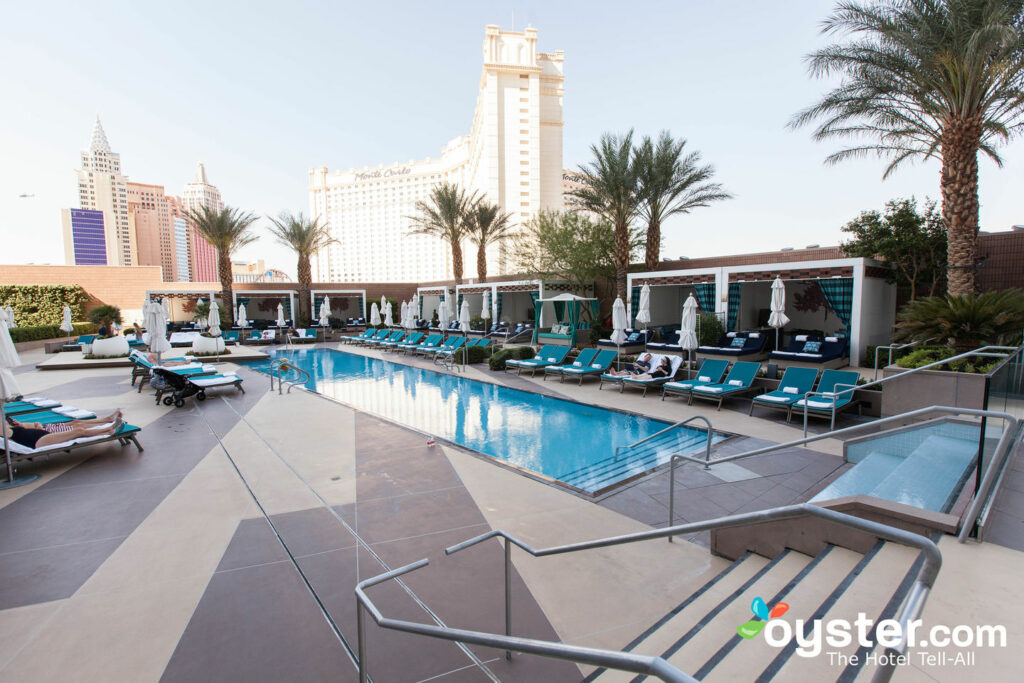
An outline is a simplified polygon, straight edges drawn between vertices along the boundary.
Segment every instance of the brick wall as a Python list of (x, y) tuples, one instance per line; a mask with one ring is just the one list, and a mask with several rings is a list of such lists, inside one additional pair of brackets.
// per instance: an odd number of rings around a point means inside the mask
[(1014, 230), (1004, 232), (979, 234), (977, 253), (982, 262), (977, 274), (978, 288), (983, 291), (1013, 288), (1024, 289), (1024, 230)]

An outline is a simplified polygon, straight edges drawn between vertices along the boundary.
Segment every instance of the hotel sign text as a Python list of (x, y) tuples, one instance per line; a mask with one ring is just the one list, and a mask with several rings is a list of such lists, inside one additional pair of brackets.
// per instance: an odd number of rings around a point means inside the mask
[(362, 180), (376, 178), (385, 178), (406, 175), (411, 173), (411, 168), (407, 167), (401, 167), (401, 168), (378, 170), (362, 173), (355, 173), (354, 176), (356, 180)]

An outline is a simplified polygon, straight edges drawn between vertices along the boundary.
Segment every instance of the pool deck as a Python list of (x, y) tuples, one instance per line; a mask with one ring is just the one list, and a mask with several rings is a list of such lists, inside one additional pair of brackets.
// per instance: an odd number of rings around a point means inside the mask
[[(355, 646), (355, 583), (426, 556), (431, 564), (405, 580), (370, 590), (386, 616), (502, 632), (502, 551), (497, 541), (448, 557), (442, 548), (492, 529), (503, 529), (538, 547), (646, 530), (667, 523), (667, 474), (655, 472), (595, 501), (511, 470), (458, 447), (427, 444), (427, 436), (303, 390), (271, 394), (266, 376), (226, 362), (245, 379), (246, 394), (225, 389), (178, 409), (155, 405), (147, 393), (137, 395), (124, 368), (34, 371), (42, 352), (24, 352), (16, 377), (26, 394), (41, 394), (99, 412), (121, 406), (130, 422), (142, 427), (143, 454), (108, 444), (23, 464), (19, 472), (41, 474), (41, 480), (0, 495), (0, 681), (356, 680), (356, 670), (310, 587), (350, 648)], [(692, 542), (652, 542), (541, 559), (514, 552), (514, 633), (597, 647), (621, 647), (728, 563), (708, 552), (699, 536)], [(900, 670), (895, 681), (1015, 680), (1018, 665), (1014, 645), (1024, 633), (1022, 569), (1024, 553), (991, 534), (988, 544), (963, 546), (943, 537), (944, 567), (925, 614), (934, 623), (1006, 624), (1010, 648), (982, 652), (972, 669), (913, 666)], [(695, 465), (679, 466), (680, 522), (805, 499), (841, 469), (841, 444), (831, 439), (709, 472)], [(367, 630), (369, 670), (377, 681), (576, 681), (583, 676), (575, 665), (517, 654), (510, 663), (492, 649), (460, 646), (379, 629), (371, 623)], [(630, 392), (609, 391), (468, 368), (466, 376), (673, 420), (703, 412), (718, 429), (740, 435), (715, 447), (722, 454), (795, 439), (803, 433), (776, 414), (747, 418), (745, 401), (722, 411)], [(999, 506), (1008, 539), (1019, 539), (1024, 512), (1016, 495)], [(1019, 453), (1012, 469), (1014, 487), (1023, 470)]]

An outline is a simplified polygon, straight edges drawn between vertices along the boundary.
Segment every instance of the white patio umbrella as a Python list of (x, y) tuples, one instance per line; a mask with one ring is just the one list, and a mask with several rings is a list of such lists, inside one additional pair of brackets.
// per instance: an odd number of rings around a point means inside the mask
[(617, 297), (613, 305), (612, 318), (613, 331), (610, 338), (612, 342), (616, 344), (617, 350), (617, 357), (619, 354), (619, 348), (626, 339), (625, 329), (628, 327), (628, 318), (625, 307), (621, 297)]
[[(21, 364), (8, 328), (6, 312), (0, 318), (0, 424), (6, 425), (4, 406), (5, 401), (20, 396), (21, 392), (11, 370)], [(29, 483), (39, 478), (39, 475), (15, 478), (13, 465), (10, 456), (9, 444), (4, 438), (4, 453), (7, 470), (7, 481), (0, 483), (0, 490), (14, 487)]]
[(279, 303), (277, 307), (277, 316), (276, 325), (279, 327), (286, 327), (286, 322), (284, 318), (284, 311), (283, 304)]
[(170, 319), (171, 315), (170, 306), (168, 298), (164, 297), (161, 301), (161, 308), (162, 306), (165, 322)]
[(470, 330), (470, 320), (471, 320), (469, 304), (468, 300), (464, 299), (460, 310), (459, 317), (460, 328), (464, 335), (468, 335), (468, 331)]
[(385, 311), (387, 302), (386, 298), (383, 294), (381, 297), (379, 309), (380, 313), (383, 315)]
[(329, 298), (325, 296), (321, 304), (319, 312), (319, 319), (318, 321), (321, 327), (329, 327), (330, 323), (330, 311), (331, 313)]
[(221, 335), (220, 322), (219, 307), (216, 301), (211, 300), (207, 319), (207, 323), (209, 330), (209, 334), (214, 337), (218, 337)]
[(692, 293), (691, 293), (684, 304), (682, 313), (679, 343), (683, 351), (689, 351), (689, 360), (692, 367), (693, 351), (698, 347), (699, 343), (696, 333), (697, 314), (698, 304)]
[(7, 306), (5, 310), (6, 312), (6, 316), (9, 328), (14, 329), (18, 327), (15, 320), (14, 313), (12, 306)]
[[(72, 314), (70, 306), (64, 305), (62, 313), (62, 321), (60, 329), (68, 334), (69, 338), (73, 331)], [(145, 312), (145, 304), (143, 309)]]
[(409, 313), (409, 307), (407, 302), (402, 301), (400, 307), (400, 317), (399, 326), (404, 329), (408, 329), (409, 327), (408, 317)]
[(785, 314), (785, 287), (783, 282), (779, 276), (773, 282), (771, 287), (772, 293), (771, 300), (770, 313), (768, 324), (776, 330), (776, 349), (779, 345), (779, 329), (787, 324), (790, 320)]
[(647, 327), (651, 321), (650, 308), (650, 285), (645, 283), (641, 289), (638, 306), (637, 314), (635, 320), (635, 324), (643, 324), (645, 331), (645, 350), (647, 337), (646, 332)]
[(380, 327), (381, 321), (378, 305), (375, 301), (371, 306), (370, 319), (370, 325), (373, 327)]
[(481, 317), (486, 321), (491, 319), (492, 315), (491, 308), (491, 300), (490, 291), (485, 290), (482, 297)]
[(246, 308), (244, 303), (240, 303), (237, 308), (236, 321), (237, 326), (244, 328), (248, 327), (247, 312)]
[(444, 299), (440, 304), (437, 311), (439, 327), (443, 333), (445, 331), (451, 319), (451, 313), (449, 309), (449, 305), (447, 299)]
[(150, 305), (146, 317), (145, 326), (149, 334), (149, 350), (157, 355), (159, 363), (160, 356), (163, 352), (170, 351), (172, 347), (167, 339), (167, 320), (163, 306), (155, 303)]
[(384, 309), (385, 310), (384, 325), (388, 327), (393, 326), (393, 310), (391, 302), (386, 302)]

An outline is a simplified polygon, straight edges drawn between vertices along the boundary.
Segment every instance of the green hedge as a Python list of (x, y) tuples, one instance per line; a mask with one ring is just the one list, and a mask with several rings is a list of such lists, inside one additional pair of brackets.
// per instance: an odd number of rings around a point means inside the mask
[(71, 307), (73, 320), (83, 320), (85, 312), (84, 307), (88, 297), (82, 287), (77, 285), (0, 285), (0, 306), (11, 306), (14, 311), (16, 324), (27, 327), (52, 325), (59, 326), (62, 321), (63, 308), (66, 304)]
[(477, 346), (471, 347), (464, 347), (457, 350), (454, 355), (454, 362), (461, 365), (464, 361), (463, 356), (465, 351), (469, 354), (467, 362), (470, 364), (482, 363), (487, 357), (489, 349)]
[(516, 359), (523, 360), (533, 358), (536, 352), (531, 346), (523, 346), (521, 347), (508, 347), (495, 351), (488, 362), (491, 370), (498, 371), (504, 370), (506, 365), (506, 361), (510, 359)]
[[(918, 368), (956, 355), (956, 351), (946, 346), (930, 346), (926, 347), (919, 347), (897, 360), (895, 364), (900, 367), (909, 369)], [(982, 357), (974, 359), (965, 359), (942, 365), (937, 366), (931, 369), (969, 373), (985, 374), (990, 371), (999, 363), (999, 359), (990, 359)]]
[[(31, 341), (68, 338), (67, 333), (60, 329), (59, 325), (44, 325), (40, 326), (19, 327), (10, 330), (12, 339), (15, 343)], [(97, 332), (97, 325), (90, 323), (73, 323), (74, 331), (71, 336), (74, 340), (78, 335), (93, 334)]]

